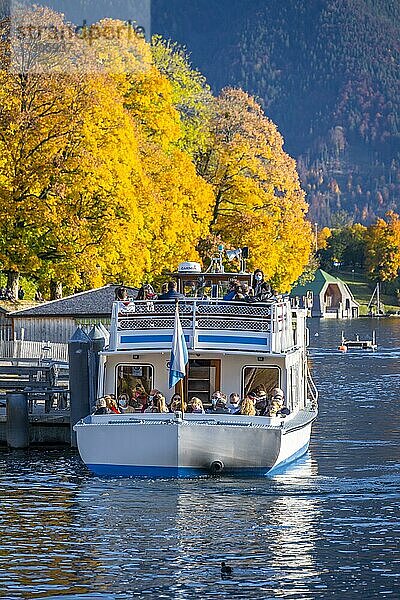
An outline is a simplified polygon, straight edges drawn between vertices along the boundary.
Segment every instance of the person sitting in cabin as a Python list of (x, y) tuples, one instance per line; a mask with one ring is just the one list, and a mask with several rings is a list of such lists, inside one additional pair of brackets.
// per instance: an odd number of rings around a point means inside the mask
[(129, 396), (126, 394), (121, 394), (118, 398), (117, 402), (120, 412), (124, 414), (125, 413), (134, 413), (135, 411), (134, 407), (130, 404)]
[(167, 406), (172, 413), (171, 408), (172, 404), (174, 401), (179, 402), (181, 401), (181, 397), (180, 394), (176, 393), (174, 393), (170, 399), (168, 403), (167, 401)]
[(109, 412), (105, 398), (99, 398), (96, 403), (96, 409), (93, 414), (95, 415), (99, 415), (108, 414)]
[(201, 414), (205, 413), (205, 411), (201, 399), (197, 397), (192, 397), (190, 401), (191, 412), (194, 413)]
[(177, 282), (172, 280), (168, 282), (168, 289), (167, 293), (163, 294), (160, 295), (159, 299), (162, 300), (174, 300), (185, 299), (185, 296), (177, 291)]
[(218, 414), (230, 413), (226, 406), (226, 396), (219, 391), (217, 391), (212, 394), (211, 401), (212, 405), (211, 409), (207, 410), (207, 413)]
[(241, 404), (241, 408), (240, 413), (242, 415), (255, 416), (256, 412), (253, 398), (248, 395), (243, 400)]
[(274, 388), (271, 393), (271, 398), (268, 412), (268, 416), (276, 416), (278, 412), (280, 412), (284, 407), (284, 394), (281, 388)]
[(149, 284), (143, 284), (139, 290), (137, 295), (136, 300), (153, 300), (157, 299), (157, 295), (154, 290), (152, 286)]
[(158, 393), (154, 396), (153, 401), (153, 407), (155, 403), (155, 405), (157, 409), (156, 412), (161, 413), (167, 413), (169, 412), (168, 407), (167, 408), (165, 397), (160, 393)]
[(105, 395), (104, 398), (107, 404), (107, 407), (110, 413), (120, 414), (120, 411), (117, 404), (116, 399), (114, 395)]
[(258, 415), (262, 416), (266, 414), (268, 412), (269, 408), (269, 404), (267, 395), (264, 389), (260, 388), (257, 388), (256, 391), (257, 396), (255, 406), (257, 416)]
[(240, 413), (240, 398), (239, 394), (235, 393), (231, 393), (229, 397), (229, 400), (226, 406), (230, 414), (236, 414)]
[(171, 402), (170, 411), (175, 413), (176, 412), (186, 412), (187, 410), (187, 406), (186, 402), (183, 401), (179, 395), (178, 398), (175, 399)]

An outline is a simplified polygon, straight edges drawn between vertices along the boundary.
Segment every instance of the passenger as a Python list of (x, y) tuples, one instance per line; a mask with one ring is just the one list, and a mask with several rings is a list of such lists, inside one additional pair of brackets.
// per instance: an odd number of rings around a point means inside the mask
[(175, 399), (171, 404), (170, 410), (172, 411), (170, 412), (178, 412), (176, 411), (186, 412), (187, 408), (187, 404), (179, 397), (179, 399)]
[(115, 290), (115, 299), (119, 301), (129, 301), (127, 289), (124, 287), (117, 287)]
[(168, 283), (166, 282), (164, 282), (161, 287), (161, 295), (163, 294), (167, 294), (168, 290)]
[(134, 407), (130, 405), (129, 401), (129, 397), (125, 394), (121, 394), (118, 399), (118, 407), (121, 413), (134, 413), (135, 411)]
[(254, 291), (254, 295), (256, 298), (259, 294), (261, 290), (262, 285), (264, 282), (264, 274), (262, 270), (257, 268), (254, 272), (253, 276), (252, 285)]
[(155, 405), (157, 410), (154, 412), (163, 413), (167, 413), (169, 412), (168, 408), (166, 404), (165, 397), (160, 393), (158, 393), (154, 396), (153, 401), (153, 407), (155, 403)]
[(201, 413), (201, 414), (205, 413), (204, 409), (203, 404), (200, 398), (194, 397), (192, 397), (190, 402), (191, 408), (191, 412), (194, 413)]
[(222, 393), (219, 391), (215, 391), (212, 395), (211, 399), (211, 403), (213, 408), (215, 407), (218, 400), (222, 398), (223, 398)]
[(107, 408), (107, 404), (105, 398), (99, 398), (96, 403), (96, 409), (93, 414), (97, 415), (104, 414), (108, 414), (109, 412)]
[(160, 295), (159, 299), (162, 300), (166, 300), (185, 299), (185, 296), (177, 291), (177, 285), (176, 281), (169, 281), (168, 284), (168, 289), (167, 293), (164, 294), (164, 293)]
[(206, 412), (209, 413), (222, 414), (229, 413), (229, 409), (226, 406), (226, 396), (224, 399), (224, 395), (221, 392), (217, 391), (212, 396), (212, 408)]
[(232, 414), (236, 414), (240, 413), (240, 398), (239, 394), (235, 393), (231, 393), (229, 397), (229, 401), (226, 405), (231, 415)]
[(107, 404), (108, 409), (113, 413), (118, 414), (120, 414), (120, 410), (119, 409), (116, 401), (115, 396), (111, 395), (107, 395), (109, 396), (105, 396), (105, 397)]
[(229, 282), (229, 287), (228, 292), (224, 295), (223, 300), (228, 301), (229, 301), (233, 300), (236, 294), (236, 286), (238, 286), (240, 282), (236, 279), (230, 279)]
[(174, 393), (171, 398), (169, 402), (167, 402), (167, 407), (168, 405), (169, 410), (171, 410), (172, 403), (175, 401), (179, 402), (181, 401), (181, 397), (178, 393)]
[(247, 397), (251, 399), (253, 403), (254, 407), (255, 408), (258, 397), (257, 398), (257, 394), (254, 389), (248, 395)]
[(262, 416), (266, 414), (268, 412), (269, 408), (268, 398), (266, 393), (264, 389), (260, 389), (256, 388), (257, 397), (255, 406), (256, 412), (256, 414)]
[(153, 287), (149, 284), (144, 284), (139, 290), (137, 295), (136, 300), (153, 300), (157, 299), (157, 295), (154, 291)]
[(249, 397), (251, 396), (246, 396), (243, 400), (241, 404), (241, 407), (240, 414), (243, 415), (253, 416), (256, 415), (256, 410), (255, 410), (253, 398)]
[(268, 416), (276, 416), (276, 414), (284, 408), (284, 395), (283, 391), (279, 388), (273, 388), (271, 395), (271, 399), (269, 407)]

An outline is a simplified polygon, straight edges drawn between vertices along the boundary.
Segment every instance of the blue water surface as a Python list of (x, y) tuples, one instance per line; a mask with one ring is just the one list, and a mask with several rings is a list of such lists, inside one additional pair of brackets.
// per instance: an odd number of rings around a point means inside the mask
[[(310, 321), (310, 356), (315, 379), (320, 391), (320, 415), (314, 426), (309, 454), (282, 473), (263, 479), (212, 478), (186, 481), (162, 480), (103, 479), (90, 475), (74, 452), (57, 449), (18, 451), (0, 450), (0, 599), (51, 598), (74, 600), (107, 600), (135, 598), (184, 599), (241, 598), (258, 599), (281, 598), (295, 599), (334, 598), (400, 598), (400, 415), (400, 319), (362, 320), (347, 322)], [(342, 328), (347, 336), (370, 337), (372, 328), (377, 329), (378, 352), (351, 351), (344, 355), (337, 350)], [(222, 580), (219, 567), (222, 559), (234, 568), (232, 577)]]

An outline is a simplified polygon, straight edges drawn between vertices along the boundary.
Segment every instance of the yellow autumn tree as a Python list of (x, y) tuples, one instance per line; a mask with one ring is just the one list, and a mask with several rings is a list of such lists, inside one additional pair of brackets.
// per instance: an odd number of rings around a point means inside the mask
[[(75, 46), (64, 53), (48, 44), (43, 54), (33, 40), (19, 39), (22, 48), (14, 56), (22, 62), (12, 69), (8, 63), (10, 38), (7, 31), (3, 31), (1, 52), (0, 97), (2, 108), (0, 120), (0, 259), (3, 269), (17, 276), (21, 272), (35, 276), (43, 286), (51, 287), (56, 282), (61, 282), (71, 291), (123, 277), (139, 282), (149, 263), (147, 237), (139, 204), (149, 181), (142, 169), (135, 124), (123, 105), (123, 99), (107, 72), (101, 69), (81, 41), (71, 37)], [(23, 14), (23, 19), (47, 31), (53, 25), (59, 31), (69, 31), (61, 16), (44, 7)], [(30, 53), (42, 61), (38, 64), (27, 61)]]
[(379, 217), (374, 224), (367, 229), (366, 238), (366, 263), (368, 274), (372, 281), (377, 282), (393, 281), (398, 276), (400, 268), (400, 220), (399, 215), (391, 211), (386, 214), (387, 221)]
[(213, 187), (215, 196), (211, 230), (232, 246), (249, 246), (251, 250), (249, 266), (262, 268), (267, 278), (281, 291), (288, 291), (291, 285), (299, 276), (308, 262), (312, 241), (311, 228), (305, 217), (307, 206), (300, 185), (294, 161), (283, 150), (283, 140), (276, 127), (264, 114), (261, 108), (251, 96), (239, 89), (225, 89), (216, 101), (212, 123), (213, 142), (199, 158), (198, 170)]
[[(144, 170), (149, 182), (146, 195), (141, 198), (140, 207), (148, 238), (150, 262), (147, 272), (148, 280), (166, 271), (174, 270), (180, 261), (199, 258), (196, 248), (199, 238), (207, 233), (210, 210), (213, 200), (212, 188), (198, 175), (189, 154), (180, 147), (180, 141), (184, 130), (179, 113), (175, 107), (173, 86), (152, 62), (150, 48), (143, 47), (143, 40), (131, 35), (101, 36), (101, 27), (129, 27), (117, 21), (106, 20), (99, 23), (100, 34), (93, 45), (94, 51), (102, 57), (103, 64), (113, 77), (124, 100), (124, 105), (140, 132), (140, 153)], [(141, 62), (137, 64), (137, 56), (141, 56)], [(114, 69), (114, 62), (118, 68)]]

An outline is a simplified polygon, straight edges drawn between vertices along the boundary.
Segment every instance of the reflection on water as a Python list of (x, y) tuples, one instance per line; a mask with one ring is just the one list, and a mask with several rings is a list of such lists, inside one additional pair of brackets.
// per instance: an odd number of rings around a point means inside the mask
[[(379, 347), (377, 353), (349, 352), (344, 355), (336, 351), (343, 323), (311, 322), (311, 352), (315, 377), (320, 391), (320, 415), (314, 427), (310, 453), (284, 472), (267, 479), (244, 480), (228, 478), (185, 481), (106, 479), (90, 476), (74, 452), (54, 450), (21, 452), (0, 451), (0, 598), (117, 599), (139, 597), (176, 599), (201, 598), (355, 598), (400, 597), (399, 518), (400, 415), (398, 395), (400, 371), (400, 319), (374, 321)], [(371, 332), (371, 321), (362, 320), (346, 325), (364, 337)], [(222, 580), (220, 574), (221, 559), (234, 567), (233, 578)]]

